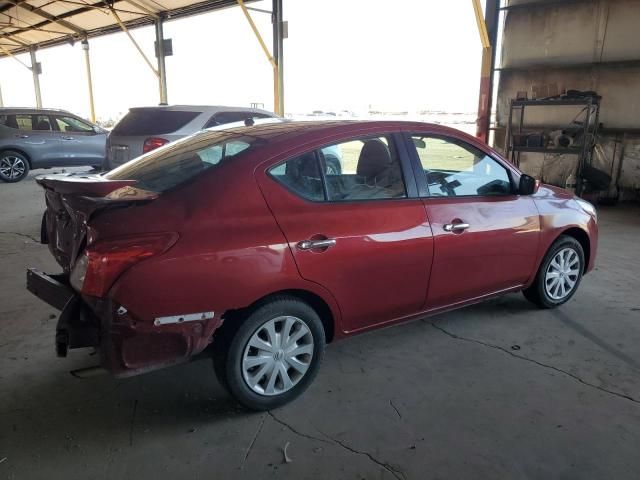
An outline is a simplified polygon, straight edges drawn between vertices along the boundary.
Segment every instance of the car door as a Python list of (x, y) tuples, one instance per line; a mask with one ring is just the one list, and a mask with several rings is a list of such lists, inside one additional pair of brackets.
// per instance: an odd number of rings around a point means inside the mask
[(60, 148), (58, 135), (53, 130), (51, 122), (48, 115), (25, 113), (18, 113), (14, 115), (9, 115), (10, 119), (10, 126), (16, 129), (14, 136), (15, 140), (15, 144), (22, 148), (29, 156), (33, 168), (53, 166), (58, 164)]
[[(422, 201), (418, 197), (413, 177), (406, 175), (410, 165), (407, 156), (403, 156), (406, 167), (402, 167), (393, 135), (373, 135), (358, 137), (323, 145), (295, 155), (257, 175), (268, 204), (284, 234), (302, 277), (325, 287), (338, 302), (342, 316), (342, 330), (349, 333), (419, 312), (425, 301), (433, 250), (431, 230)], [(341, 153), (342, 171), (327, 175), (322, 150), (330, 145), (332, 151)]]
[(529, 279), (534, 271), (540, 232), (538, 211), (531, 197), (518, 195), (515, 186), (515, 172), (489, 153), (463, 139), (452, 136), (424, 133), (413, 133), (406, 138), (418, 175), (418, 185), (432, 226), (434, 238), (434, 257), (426, 309), (445, 307), (522, 285)]
[(93, 126), (75, 117), (62, 115), (52, 115), (52, 121), (54, 128), (58, 133), (60, 139), (61, 149), (61, 157), (60, 164), (65, 165), (100, 166), (106, 154), (106, 133), (99, 133), (95, 131)]

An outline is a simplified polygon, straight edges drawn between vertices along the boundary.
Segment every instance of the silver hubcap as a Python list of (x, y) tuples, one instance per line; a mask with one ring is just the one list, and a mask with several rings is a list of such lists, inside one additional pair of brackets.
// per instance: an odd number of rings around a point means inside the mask
[(578, 254), (573, 248), (564, 248), (555, 255), (549, 265), (545, 277), (545, 289), (550, 298), (557, 300), (563, 299), (573, 291), (577, 283), (581, 266)]
[(0, 174), (6, 178), (11, 179), (15, 179), (20, 177), (24, 174), (25, 170), (25, 165), (24, 161), (20, 158), (15, 156), (4, 156), (0, 161)]
[(279, 395), (293, 388), (305, 375), (312, 361), (314, 344), (312, 334), (307, 324), (297, 317), (287, 316), (282, 316), (270, 320), (258, 328), (251, 337), (245, 349), (242, 362), (242, 371), (244, 380), (250, 389), (259, 394), (268, 396)]

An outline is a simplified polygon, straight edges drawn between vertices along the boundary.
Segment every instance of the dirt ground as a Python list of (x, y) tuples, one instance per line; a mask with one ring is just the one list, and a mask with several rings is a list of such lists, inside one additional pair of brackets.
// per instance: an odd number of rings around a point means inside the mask
[[(0, 186), (0, 479), (224, 479), (228, 478), (353, 479), (640, 479), (640, 265), (640, 208), (629, 206), (599, 209), (601, 239), (596, 271), (587, 276), (573, 301), (556, 311), (535, 310), (519, 293), (472, 307), (331, 344), (318, 377), (306, 394), (290, 405), (268, 413), (250, 413), (238, 407), (218, 385), (209, 362), (205, 360), (125, 380), (102, 376), (80, 380), (69, 375), (69, 370), (97, 363), (87, 351), (71, 352), (69, 359), (56, 359), (53, 346), (56, 312), (25, 290), (25, 268), (31, 266), (54, 273), (58, 270), (46, 247), (37, 242), (43, 199), (32, 175), (25, 182)], [(284, 447), (292, 462), (285, 462)]]

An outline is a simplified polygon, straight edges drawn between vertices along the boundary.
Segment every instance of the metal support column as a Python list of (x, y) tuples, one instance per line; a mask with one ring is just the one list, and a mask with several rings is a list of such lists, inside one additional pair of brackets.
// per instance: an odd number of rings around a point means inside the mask
[(272, 67), (273, 72), (274, 94), (274, 112), (279, 115), (282, 115), (281, 104), (279, 97), (280, 93), (278, 65), (273, 56), (269, 51), (248, 10), (243, 0), (236, 0), (255, 35), (258, 42)]
[(274, 84), (277, 91), (277, 104), (276, 113), (282, 116), (284, 115), (284, 96), (283, 75), (284, 71), (283, 54), (283, 46), (285, 35), (285, 25), (283, 21), (283, 4), (282, 0), (272, 0), (272, 14), (273, 36), (273, 55), (276, 65), (274, 79)]
[(167, 90), (166, 69), (165, 58), (166, 56), (163, 29), (163, 18), (160, 17), (155, 20), (156, 48), (156, 53), (158, 69), (159, 88), (160, 104), (166, 105), (168, 101)]
[(82, 48), (84, 52), (84, 56), (86, 69), (88, 90), (90, 107), (91, 121), (95, 123), (96, 119), (93, 88), (92, 79), (88, 40), (84, 39), (81, 43)]
[(41, 72), (41, 65), (37, 62), (35, 53), (36, 51), (35, 47), (30, 47), (30, 53), (31, 65), (30, 70), (32, 71), (34, 87), (35, 94), (36, 100), (36, 104), (38, 108), (42, 108), (42, 102), (40, 85), (39, 76)]
[(500, 0), (487, 0), (485, 13), (483, 22), (479, 1), (475, 0), (474, 5), (475, 10), (483, 46), (482, 61), (476, 136), (484, 142), (488, 142), (491, 116), (493, 89), (494, 70), (496, 55), (496, 48), (500, 8)]

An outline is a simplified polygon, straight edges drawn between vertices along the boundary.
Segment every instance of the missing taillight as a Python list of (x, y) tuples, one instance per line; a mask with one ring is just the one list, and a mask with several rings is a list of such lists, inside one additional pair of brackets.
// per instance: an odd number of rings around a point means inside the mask
[(164, 253), (175, 244), (178, 237), (177, 233), (169, 232), (170, 233), (153, 234), (131, 237), (118, 238), (103, 240), (89, 246), (78, 258), (71, 273), (70, 282), (75, 289), (86, 295), (98, 297), (104, 297), (118, 277), (134, 264), (142, 260)]

